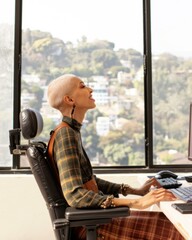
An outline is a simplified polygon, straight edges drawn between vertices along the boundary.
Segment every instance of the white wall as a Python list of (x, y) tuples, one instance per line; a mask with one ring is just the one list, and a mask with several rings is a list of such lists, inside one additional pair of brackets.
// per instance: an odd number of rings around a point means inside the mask
[(55, 240), (49, 215), (45, 204), (40, 192), (32, 175), (16, 176), (18, 175), (1, 175), (0, 178), (0, 239), (3, 240)]
[[(52, 228), (50, 217), (44, 201), (33, 177), (33, 175), (0, 175), (0, 240), (55, 240), (54, 234)], [(138, 186), (138, 180), (136, 176), (131, 174), (127, 175), (120, 174), (116, 175), (98, 175), (102, 178), (111, 181), (119, 183), (127, 183), (133, 186)]]

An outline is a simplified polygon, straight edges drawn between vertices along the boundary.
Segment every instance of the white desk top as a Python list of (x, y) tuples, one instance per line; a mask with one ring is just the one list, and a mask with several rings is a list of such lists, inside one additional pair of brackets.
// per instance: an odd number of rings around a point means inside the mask
[[(158, 205), (159, 208), (167, 217), (174, 225), (177, 229), (182, 235), (186, 240), (192, 240), (192, 214), (183, 214), (181, 213), (170, 205), (177, 202), (180, 203), (184, 201), (178, 200), (175, 201), (168, 201), (160, 202)], [(181, 182), (183, 183), (182, 186), (187, 186), (192, 185), (192, 183), (187, 183), (186, 181), (182, 180)], [(142, 177), (142, 183), (144, 179)], [(138, 180), (141, 181), (141, 178)]]
[[(177, 210), (172, 207), (171, 204), (173, 204), (173, 202), (161, 202), (159, 205), (160, 210), (164, 213), (167, 217), (174, 225), (177, 229), (183, 236), (186, 240), (192, 240), (192, 214), (183, 214), (181, 213)], [(183, 202), (178, 200), (179, 201), (174, 201), (174, 203), (177, 202)]]

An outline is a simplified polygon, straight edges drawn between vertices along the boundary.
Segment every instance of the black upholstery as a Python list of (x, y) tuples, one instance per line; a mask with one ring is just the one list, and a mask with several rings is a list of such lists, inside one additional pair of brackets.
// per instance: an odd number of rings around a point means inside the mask
[(23, 137), (28, 140), (32, 139), (36, 137), (42, 132), (43, 128), (43, 121), (42, 117), (40, 113), (33, 109), (26, 109), (20, 113), (20, 125)]
[[(46, 153), (46, 145), (41, 143), (30, 142), (26, 152), (32, 172), (34, 176), (48, 208), (56, 238), (58, 240), (75, 240), (71, 238), (71, 228), (81, 226), (85, 226), (87, 230), (87, 240), (96, 240), (96, 227), (102, 224), (109, 223), (112, 218), (125, 216), (129, 216), (129, 208), (125, 207), (118, 208), (104, 209), (77, 209), (69, 207), (68, 206), (62, 194), (60, 186), (58, 186), (56, 178), (47, 158)], [(24, 109), (20, 114), (20, 121), (21, 131), (24, 138), (31, 141), (31, 138), (35, 138), (41, 131), (43, 127), (43, 119), (39, 113), (32, 109)]]

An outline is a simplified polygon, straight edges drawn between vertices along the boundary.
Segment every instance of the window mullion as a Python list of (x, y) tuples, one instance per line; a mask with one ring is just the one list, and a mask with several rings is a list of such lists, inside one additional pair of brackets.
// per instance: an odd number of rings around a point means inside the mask
[(153, 129), (152, 108), (152, 77), (151, 50), (151, 23), (150, 4), (150, 0), (143, 0), (143, 15), (144, 35), (144, 91), (145, 97), (144, 95), (145, 105), (145, 152), (146, 166), (150, 168), (151, 167), (153, 167)]
[[(14, 80), (13, 99), (13, 117), (14, 115), (13, 124), (13, 128), (18, 128), (20, 127), (19, 120), (20, 104), (21, 90), (21, 55), (22, 27), (22, 0), (16, 0), (15, 3), (15, 29), (14, 48)], [(18, 169), (20, 166), (20, 160), (19, 162), (20, 156), (18, 155), (13, 155), (13, 169)]]

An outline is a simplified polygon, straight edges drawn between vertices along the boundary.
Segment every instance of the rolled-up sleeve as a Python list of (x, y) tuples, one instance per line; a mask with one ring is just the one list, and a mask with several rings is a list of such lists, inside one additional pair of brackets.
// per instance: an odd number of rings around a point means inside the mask
[(120, 193), (121, 185), (122, 184), (118, 184), (114, 183), (101, 179), (96, 176), (95, 175), (96, 180), (99, 190), (103, 192), (105, 194), (112, 194), (116, 196)]
[(73, 207), (80, 208), (99, 208), (104, 201), (105, 201), (107, 196), (101, 195), (90, 190), (83, 188), (83, 183), (81, 170), (80, 159), (82, 158), (81, 153), (81, 149), (79, 149), (79, 140), (75, 131), (69, 127), (65, 127), (60, 129), (56, 136), (54, 144), (54, 158), (57, 164), (59, 173), (62, 190), (65, 198), (68, 204)]

